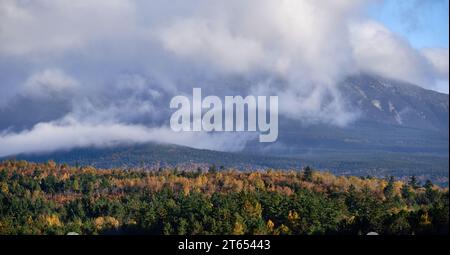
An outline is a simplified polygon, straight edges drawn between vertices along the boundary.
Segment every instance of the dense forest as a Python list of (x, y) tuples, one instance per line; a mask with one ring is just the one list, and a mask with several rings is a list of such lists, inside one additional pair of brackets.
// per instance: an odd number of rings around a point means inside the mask
[(156, 171), (109, 169), (98, 169), (91, 167), (73, 167), (51, 161), (42, 164), (10, 160), (0, 163), (0, 234), (65, 234), (72, 232), (83, 234), (275, 234), (356, 234), (363, 235), (373, 231), (382, 234), (448, 234), (449, 210), (449, 190), (441, 188), (428, 181), (421, 185), (413, 175), (407, 183), (390, 178), (382, 179), (370, 177), (336, 176), (307, 167), (302, 171), (282, 171), (270, 170), (258, 172), (242, 172), (230, 169), (217, 169), (213, 164), (208, 171), (180, 171), (176, 169), (160, 169)]

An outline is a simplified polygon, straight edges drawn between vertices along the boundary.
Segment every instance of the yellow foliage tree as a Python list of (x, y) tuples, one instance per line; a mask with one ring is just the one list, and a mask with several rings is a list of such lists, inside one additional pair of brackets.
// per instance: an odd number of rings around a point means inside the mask
[(428, 212), (423, 213), (420, 217), (420, 221), (419, 224), (423, 226), (426, 226), (431, 224), (431, 222), (429, 218)]
[(107, 217), (97, 217), (94, 221), (95, 228), (98, 230), (110, 228), (118, 228), (120, 224), (118, 220), (113, 217), (109, 216), (105, 216)]
[(243, 235), (245, 232), (245, 228), (244, 224), (238, 221), (236, 221), (234, 225), (233, 232), (232, 234), (235, 235)]
[(299, 220), (300, 218), (299, 214), (297, 212), (293, 211), (289, 211), (288, 216), (288, 220), (292, 222), (293, 221)]
[(52, 227), (53, 226), (58, 226), (58, 227), (62, 225), (59, 218), (56, 214), (51, 214), (53, 215), (49, 215), (45, 217), (45, 219), (47, 223), (47, 225)]
[(270, 233), (274, 233), (273, 232), (275, 225), (276, 224), (272, 223), (274, 222), (269, 219), (266, 224), (266, 226)]
[(286, 225), (282, 224), (281, 226), (277, 228), (274, 232), (275, 235), (285, 235), (290, 233), (290, 230)]
[(9, 193), (8, 184), (5, 182), (0, 182), (0, 191), (5, 194), (8, 194)]
[(262, 207), (260, 203), (258, 202), (257, 202), (254, 204), (253, 205), (250, 201), (246, 201), (244, 204), (244, 209), (247, 214), (251, 217), (257, 219), (255, 218), (260, 218), (262, 214)]

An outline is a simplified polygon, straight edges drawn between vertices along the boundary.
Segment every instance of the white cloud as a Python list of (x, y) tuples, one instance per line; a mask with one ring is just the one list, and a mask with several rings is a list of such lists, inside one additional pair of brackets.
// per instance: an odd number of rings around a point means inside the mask
[[(280, 99), (280, 113), (289, 118), (315, 123), (324, 123), (343, 126), (358, 117), (342, 98), (337, 83), (351, 74), (361, 71), (415, 83), (423, 87), (448, 92), (448, 49), (415, 49), (405, 40), (365, 15), (364, 8), (374, 0), (327, 1), (323, 0), (232, 0), (211, 2), (207, 0), (155, 0), (143, 1), (121, 0), (38, 0), (34, 1), (2, 0), (0, 6), (0, 92), (2, 101), (11, 99), (14, 93), (5, 92), (21, 89), (26, 95), (43, 97), (64, 96), (70, 100), (71, 110), (67, 114), (76, 118), (76, 123), (59, 120), (37, 124), (33, 129), (20, 133), (2, 134), (0, 147), (5, 154), (10, 146), (12, 152), (38, 150), (45, 145), (56, 147), (89, 145), (89, 139), (100, 145), (116, 139), (125, 140), (125, 135), (141, 134), (150, 140), (162, 133), (158, 128), (167, 113), (170, 97), (176, 94), (190, 93), (194, 85), (203, 84), (205, 91), (221, 96), (225, 93), (251, 93), (259, 95), (277, 94)], [(201, 139), (189, 139), (176, 136), (164, 141), (182, 141), (187, 145), (201, 145)], [(144, 123), (143, 118), (157, 119), (151, 128), (126, 123)], [(50, 142), (43, 142), (38, 136), (46, 137)], [(25, 137), (32, 145), (27, 150)], [(231, 147), (218, 141), (217, 145)]]
[[(31, 130), (27, 130), (17, 133), (8, 133), (0, 134), (0, 157), (22, 153), (48, 152), (68, 149), (76, 147), (97, 146), (103, 147), (123, 143), (142, 143), (147, 142), (168, 143), (182, 145), (188, 145), (195, 148), (204, 149), (222, 150), (235, 151), (240, 150), (244, 147), (247, 140), (255, 137), (255, 134), (232, 134), (228, 133), (216, 134), (211, 134), (203, 132), (175, 132), (166, 127), (150, 128), (140, 125), (134, 125), (122, 123), (106, 123), (96, 124), (81, 122), (69, 115), (64, 118), (56, 121), (36, 124)], [(230, 139), (231, 135), (235, 139)]]
[(165, 48), (177, 54), (181, 57), (196, 61), (203, 60), (226, 71), (246, 72), (257, 71), (275, 72), (290, 79), (305, 80), (313, 79), (317, 82), (333, 83), (345, 73), (352, 69), (351, 46), (347, 37), (347, 16), (353, 16), (355, 11), (359, 9), (362, 1), (331, 2), (319, 1), (288, 1), (253, 0), (249, 1), (228, 1), (220, 4), (215, 8), (210, 6), (201, 8), (194, 15), (181, 18), (177, 17), (173, 20), (168, 17), (168, 22), (161, 27), (159, 36)]
[(359, 69), (381, 75), (385, 77), (409, 82), (427, 87), (431, 87), (436, 81), (435, 69), (421, 53), (421, 52), (411, 47), (409, 43), (396, 35), (381, 24), (374, 21), (364, 21), (366, 22), (352, 24), (351, 29), (351, 40), (354, 50), (353, 54)]
[[(292, 0), (278, 1), (271, 0), (223, 1), (212, 5), (205, 1), (179, 1), (171, 5), (159, 0), (148, 1), (112, 0), (91, 1), (87, 0), (75, 1), (64, 0), (58, 1), (44, 0), (28, 2), (9, 0), (0, 2), (0, 54), (7, 56), (21, 56), (37, 61), (36, 65), (42, 64), (39, 59), (44, 58), (47, 62), (61, 61), (61, 55), (78, 52), (95, 63), (103, 58), (106, 62), (109, 57), (104, 50), (110, 49), (114, 55), (118, 54), (115, 64), (122, 59), (128, 58), (127, 54), (134, 54), (131, 49), (138, 46), (140, 52), (160, 52), (165, 49), (174, 54), (174, 59), (157, 53), (158, 60), (151, 59), (151, 65), (158, 66), (165, 62), (170, 66), (177, 66), (179, 59), (186, 60), (180, 64), (192, 64), (211, 70), (244, 74), (251, 72), (268, 72), (287, 78), (297, 88), (311, 82), (316, 84), (333, 83), (350, 73), (359, 70), (368, 71), (415, 83), (431, 89), (439, 79), (434, 76), (443, 70), (442, 65), (436, 66), (436, 54), (429, 50), (420, 51), (412, 48), (408, 43), (381, 25), (363, 16), (364, 8), (371, 0), (333, 1)], [(428, 60), (432, 54), (434, 59), (430, 64)]]
[[(259, 88), (260, 84), (252, 84), (254, 91), (278, 94), (281, 98), (281, 114), (306, 121), (323, 122), (344, 125), (352, 119), (344, 104), (340, 104), (342, 98), (335, 85), (348, 74), (357, 70), (352, 57), (352, 46), (348, 38), (348, 17), (353, 17), (364, 1), (327, 1), (281, 1), (259, 0), (257, 1), (228, 1), (215, 7), (200, 8), (194, 15), (176, 19), (161, 28), (159, 36), (164, 48), (174, 53), (181, 59), (188, 59), (190, 63), (205, 63), (205, 67), (214, 66), (216, 71), (235, 74), (268, 73), (285, 81), (281, 84), (274, 83), (266, 84), (270, 89)], [(331, 97), (331, 104), (327, 101)]]
[(78, 86), (78, 82), (74, 79), (66, 74), (62, 70), (56, 69), (47, 69), (36, 73), (29, 77), (25, 83), (24, 90), (23, 92), (28, 95), (40, 97), (48, 97), (57, 96), (60, 94), (70, 92), (74, 92)]
[[(246, 73), (254, 71), (275, 73), (291, 80), (294, 86), (298, 87), (305, 83), (334, 83), (342, 77), (357, 70), (369, 71), (416, 83), (431, 89), (437, 81), (434, 75), (442, 73), (445, 59), (436, 64), (436, 50), (417, 50), (383, 26), (364, 16), (364, 9), (371, 0), (334, 1), (290, 0), (281, 1), (275, 0), (220, 1), (212, 5), (207, 1), (179, 1), (169, 4), (162, 0), (142, 1), (121, 0), (79, 1), (62, 0), (58, 1), (47, 0), (31, 1), (4, 0), (0, 3), (0, 55), (8, 57), (24, 57), (25, 61), (34, 60), (36, 65), (42, 65), (42, 58), (46, 63), (69, 61), (63, 57), (68, 54), (78, 53), (95, 63), (104, 64), (100, 59), (109, 60), (107, 49), (118, 55), (116, 61), (128, 58), (127, 54), (134, 54), (132, 49), (138, 47), (139, 53), (156, 52), (158, 60), (151, 59), (151, 65), (156, 66), (168, 61), (170, 66), (178, 65), (177, 58), (187, 60), (181, 64), (194, 64), (209, 69), (214, 68), (226, 72)], [(174, 59), (160, 54), (163, 48), (176, 55)]]
[(444, 79), (449, 79), (449, 49), (437, 48), (426, 48), (421, 51), (424, 56), (428, 59), (433, 66), (435, 71), (436, 71), (438, 77)]
[(435, 73), (436, 81), (428, 88), (444, 93), (449, 93), (449, 49), (437, 48), (427, 48), (421, 50), (422, 54), (424, 55), (434, 68), (432, 69)]
[(182, 20), (166, 28), (161, 31), (161, 39), (165, 48), (181, 57), (187, 57), (195, 60), (206, 61), (225, 71), (240, 72), (247, 72), (254, 68), (264, 61), (264, 55), (262, 50), (257, 41), (247, 39), (246, 37), (233, 36), (227, 27), (223, 27), (207, 21), (190, 19), (191, 20)]
[(134, 5), (132, 1), (116, 0), (101, 0), (97, 1), (85, 0), (72, 1), (68, 0), (47, 0), (31, 1), (1, 0), (0, 5), (0, 54), (9, 55), (27, 55), (39, 53), (56, 55), (73, 50), (81, 49), (88, 44), (97, 40), (107, 40), (116, 36), (115, 31), (125, 31), (133, 29), (134, 19)]

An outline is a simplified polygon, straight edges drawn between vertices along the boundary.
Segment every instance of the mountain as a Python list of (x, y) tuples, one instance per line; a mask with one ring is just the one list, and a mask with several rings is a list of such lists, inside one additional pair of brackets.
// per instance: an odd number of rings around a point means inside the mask
[(381, 77), (365, 75), (361, 75), (348, 78), (342, 85), (342, 93), (352, 105), (355, 108), (361, 110), (361, 121), (370, 121), (390, 125), (402, 127), (406, 127), (439, 132), (446, 133), (448, 138), (449, 120), (449, 95), (425, 89), (415, 85), (397, 81), (389, 80)]
[(49, 160), (53, 160), (59, 163), (65, 163), (75, 166), (77, 165), (82, 166), (90, 165), (99, 168), (123, 168), (125, 169), (142, 167), (156, 170), (161, 167), (172, 167), (177, 166), (186, 170), (196, 170), (198, 167), (206, 169), (215, 163), (219, 169), (221, 166), (238, 168), (242, 170), (250, 170), (270, 168), (301, 168), (303, 164), (298, 160), (289, 158), (277, 157), (271, 157), (256, 155), (239, 153), (223, 152), (208, 150), (195, 149), (183, 146), (169, 144), (149, 143), (143, 143), (141, 144), (123, 144), (110, 147), (103, 147), (77, 148), (68, 150), (49, 153), (23, 154), (2, 158), (7, 159), (25, 160), (33, 162), (45, 162)]
[(438, 183), (448, 185), (449, 119), (449, 95), (424, 89), (415, 85), (370, 75), (356, 75), (345, 80), (339, 85), (342, 95), (350, 109), (355, 109), (359, 116), (356, 121), (342, 127), (323, 124), (310, 124), (280, 117), (279, 126), (279, 137), (276, 144), (262, 144), (255, 140), (248, 143), (242, 152), (236, 153), (201, 150), (180, 146), (149, 143), (134, 145), (122, 145), (104, 148), (81, 148), (50, 153), (29, 155), (15, 155), (14, 158), (41, 162), (50, 159), (63, 163), (90, 165), (102, 168), (115, 167), (140, 167), (155, 168), (168, 165), (177, 165), (189, 169), (200, 167), (206, 168), (211, 164), (242, 169), (279, 168), (285, 169), (294, 168), (298, 169), (308, 164), (316, 168), (330, 171), (337, 174), (385, 176), (392, 175), (402, 178), (412, 175), (420, 176), (423, 180), (430, 179)]
[(245, 151), (266, 155), (280, 155), (302, 159), (308, 162), (313, 162), (315, 167), (330, 169), (335, 172), (344, 173), (360, 174), (369, 173), (373, 175), (393, 175), (398, 176), (416, 174), (434, 178), (448, 180), (449, 126), (449, 95), (425, 89), (415, 85), (403, 82), (391, 80), (376, 76), (363, 74), (349, 77), (340, 84), (340, 91), (350, 109), (355, 109), (359, 116), (357, 120), (344, 127), (340, 127), (324, 124), (311, 124), (285, 119), (280, 119), (279, 137), (277, 146), (270, 146), (263, 147), (255, 142), (249, 143)]
[[(424, 89), (414, 85), (367, 75), (361, 75), (346, 79), (340, 86), (341, 92), (350, 109), (354, 109), (359, 116), (357, 120), (343, 127), (324, 124), (310, 124), (292, 120), (280, 119), (279, 141), (285, 146), (279, 146), (275, 149), (266, 148), (262, 151), (268, 151), (272, 153), (294, 156), (317, 151), (354, 151), (358, 152), (365, 151), (381, 151), (410, 153), (415, 152), (448, 155), (449, 125), (449, 95)], [(254, 144), (250, 145), (251, 150), (259, 149)]]

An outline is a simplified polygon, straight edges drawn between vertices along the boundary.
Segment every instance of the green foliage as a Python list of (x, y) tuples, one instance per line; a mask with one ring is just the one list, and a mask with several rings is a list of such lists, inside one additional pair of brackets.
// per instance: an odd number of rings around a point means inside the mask
[(384, 189), (384, 194), (387, 199), (391, 199), (394, 195), (394, 182), (395, 180), (393, 176), (389, 177), (389, 178), (387, 186)]
[(375, 178), (337, 177), (327, 173), (313, 171), (308, 166), (303, 173), (272, 171), (247, 173), (227, 170), (204, 172), (183, 172), (172, 170), (149, 172), (137, 170), (122, 171), (113, 169), (99, 170), (89, 167), (75, 168), (65, 165), (61, 166), (54, 163), (36, 164), (23, 161), (7, 161), (0, 164), (0, 234), (65, 234), (69, 232), (84, 234), (129, 234), (133, 233), (156, 234), (290, 234), (364, 234), (373, 231), (383, 234), (448, 234), (449, 195), (447, 189), (440, 188), (427, 181), (421, 188), (412, 180), (407, 184), (395, 182), (392, 177), (387, 181)]
[(303, 177), (305, 181), (311, 182), (313, 179), (312, 180), (313, 175), (313, 171), (310, 166), (306, 166), (303, 171)]
[(214, 164), (212, 164), (209, 168), (209, 172), (213, 174), (215, 174), (217, 171), (216, 165)]
[(410, 186), (414, 189), (416, 189), (420, 187), (420, 184), (415, 175), (413, 175), (412, 177), (411, 175), (408, 185)]

